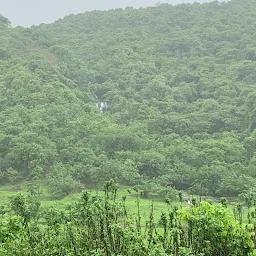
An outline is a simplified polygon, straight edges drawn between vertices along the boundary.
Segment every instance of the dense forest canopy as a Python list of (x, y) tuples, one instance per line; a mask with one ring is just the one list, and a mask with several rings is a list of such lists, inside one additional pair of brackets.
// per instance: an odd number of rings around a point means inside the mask
[[(44, 24), (30, 28), (10, 28), (8, 19), (0, 15), (0, 174), (2, 183), (31, 179), (45, 178), (54, 192), (67, 194), (81, 186), (101, 186), (105, 180), (112, 178), (125, 185), (138, 185), (149, 192), (166, 192), (166, 185), (181, 190), (188, 190), (192, 193), (215, 196), (234, 196), (253, 191), (256, 180), (256, 118), (255, 114), (256, 108), (256, 45), (256, 2), (249, 0), (234, 0), (227, 2), (220, 2), (185, 4), (174, 6), (166, 4), (142, 9), (131, 8), (88, 12), (76, 15), (70, 15), (49, 25)], [(95, 105), (101, 102), (107, 104), (107, 108), (102, 111)]]
[[(86, 11), (101, 10), (108, 10), (118, 8), (125, 8), (130, 5), (131, 7), (138, 8), (158, 5), (162, 3), (174, 4), (172, 5), (183, 3), (193, 3), (195, 0), (113, 0), (109, 1), (103, 0), (86, 1), (82, 0), (46, 0), (38, 2), (31, 0), (15, 1), (17, 0), (10, 0), (6, 1), (1, 1), (1, 13), (12, 21), (12, 26), (19, 26), (30, 27), (33, 25), (38, 25), (42, 23), (51, 23), (58, 19), (70, 14), (82, 13)], [(214, 0), (197, 0), (196, 2), (202, 3), (206, 2), (210, 2)]]

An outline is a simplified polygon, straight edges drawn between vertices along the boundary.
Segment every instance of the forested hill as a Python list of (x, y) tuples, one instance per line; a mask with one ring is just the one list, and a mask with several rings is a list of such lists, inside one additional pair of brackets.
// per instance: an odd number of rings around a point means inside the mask
[[(226, 3), (184, 4), (176, 6), (165, 4), (144, 9), (118, 9), (105, 12), (97, 11), (68, 16), (52, 24), (29, 28), (10, 28), (8, 20), (0, 15), (0, 181), (4, 184), (8, 182), (18, 182), (23, 179), (45, 179), (54, 193), (67, 194), (78, 188), (82, 183), (86, 186), (100, 186), (105, 180), (116, 178), (119, 183), (132, 186), (137, 184), (145, 191), (165, 194), (171, 191), (170, 184), (173, 188), (188, 190), (192, 193), (217, 196), (235, 196), (255, 190), (256, 180), (256, 84), (256, 2), (249, 0), (234, 0)], [(100, 111), (95, 103), (105, 102), (109, 108)]]

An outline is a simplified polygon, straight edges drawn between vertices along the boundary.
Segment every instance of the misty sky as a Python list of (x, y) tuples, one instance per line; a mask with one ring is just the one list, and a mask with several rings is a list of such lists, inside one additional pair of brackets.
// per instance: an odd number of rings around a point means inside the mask
[[(189, 2), (193, 2), (195, 0), (0, 0), (0, 13), (6, 17), (12, 22), (12, 26), (16, 26), (18, 25), (28, 27), (32, 25), (37, 25), (41, 23), (50, 23), (69, 14), (74, 13), (79, 13), (84, 12), (90, 10), (103, 10), (117, 8), (122, 8), (128, 6), (141, 7), (147, 6), (154, 5), (158, 2), (166, 2), (174, 4)], [(209, 2), (212, 0), (197, 0), (197, 2)]]

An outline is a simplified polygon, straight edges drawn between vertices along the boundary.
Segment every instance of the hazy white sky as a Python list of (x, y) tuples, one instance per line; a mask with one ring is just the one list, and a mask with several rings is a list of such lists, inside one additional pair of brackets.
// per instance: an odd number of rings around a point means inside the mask
[[(8, 18), (12, 22), (12, 26), (15, 26), (19, 25), (27, 27), (33, 25), (37, 25), (41, 23), (50, 23), (69, 14), (74, 13), (79, 13), (84, 12), (87, 10), (96, 10), (94, 9), (102, 10), (132, 6), (137, 7), (153, 5), (159, 2), (166, 2), (174, 4), (188, 2), (192, 2), (195, 0), (0, 0), (0, 13)], [(197, 0), (197, 2), (208, 2), (212, 0)]]

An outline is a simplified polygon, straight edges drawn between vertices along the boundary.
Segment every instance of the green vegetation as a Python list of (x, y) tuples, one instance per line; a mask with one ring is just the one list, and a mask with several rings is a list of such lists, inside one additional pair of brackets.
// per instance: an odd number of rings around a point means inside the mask
[[(180, 191), (200, 196), (254, 198), (256, 194), (256, 119), (255, 115), (256, 105), (256, 37), (255, 24), (256, 2), (249, 0), (233, 0), (226, 2), (213, 2), (205, 4), (184, 4), (176, 6), (165, 4), (144, 9), (118, 9), (105, 12), (97, 11), (68, 16), (52, 24), (29, 28), (11, 28), (9, 20), (0, 14), (0, 185), (18, 187), (25, 182), (43, 182), (51, 199), (61, 199), (85, 189), (100, 189), (107, 180), (114, 179), (122, 186), (135, 187), (142, 198), (159, 198), (176, 201)], [(211, 211), (209, 219), (215, 223), (215, 215), (223, 213), (223, 227), (229, 223), (233, 228), (229, 233), (219, 234), (219, 239), (225, 240), (228, 247), (224, 250), (219, 240), (214, 240), (221, 248), (215, 248), (218, 252), (213, 251), (214, 246), (210, 243), (208, 252), (196, 230), (197, 242), (202, 244), (202, 249), (179, 236), (177, 241), (184, 244), (175, 244), (172, 230), (167, 236), (172, 242), (172, 249), (166, 249), (166, 242), (153, 244), (154, 239), (159, 240), (158, 234), (151, 234), (145, 238), (140, 233), (129, 250), (135, 250), (136, 255), (147, 255), (152, 248), (152, 255), (221, 255), (248, 255), (251, 247), (248, 236), (239, 219), (233, 220), (227, 210), (204, 203), (193, 210), (189, 210), (178, 231), (180, 235), (193, 218), (195, 222), (200, 211)], [(38, 230), (38, 222), (33, 230), (38, 246), (38, 254), (61, 247), (60, 241), (70, 233), (60, 222), (60, 235), (53, 245), (42, 245), (38, 236), (44, 239), (52, 239), (52, 234), (46, 235), (47, 225)], [(12, 205), (22, 204), (20, 209), (12, 208), (18, 217), (14, 217), (14, 224), (19, 226), (21, 234), (28, 232), (32, 219), (40, 218), (37, 213), (28, 220), (20, 212), (25, 199), (21, 195)], [(95, 238), (93, 234), (91, 238), (99, 239), (99, 247), (87, 247), (97, 255), (107, 253), (102, 238)], [(230, 235), (237, 241), (247, 241), (248, 251), (241, 252), (236, 243), (233, 251)], [(78, 237), (82, 247), (85, 238), (80, 226), (72, 221), (71, 226), (76, 228), (73, 234)], [(12, 252), (26, 250), (33, 244), (28, 236)], [(62, 255), (81, 255), (68, 250), (75, 247), (70, 237), (70, 248), (64, 247)], [(137, 251), (141, 240), (146, 251)], [(106, 214), (102, 204), (97, 214)], [(222, 249), (230, 254), (221, 254)], [(108, 254), (114, 255), (110, 247)], [(74, 214), (81, 214), (80, 208)], [(104, 229), (109, 226), (104, 221)], [(8, 252), (9, 247), (2, 247)], [(81, 220), (77, 215), (75, 221)], [(242, 240), (244, 233), (247, 238)], [(124, 232), (122, 227), (118, 232)], [(98, 227), (93, 232), (98, 232)]]
[[(25, 179), (46, 179), (53, 194), (58, 198), (80, 190), (84, 187), (100, 188), (107, 179), (116, 178), (120, 184), (131, 186), (138, 185), (146, 194), (158, 192), (162, 195), (173, 193), (166, 190), (166, 186), (200, 195), (221, 196), (234, 196), (254, 192), (255, 178), (256, 123), (255, 118), (255, 35), (254, 28), (256, 4), (251, 1), (232, 0), (226, 3), (186, 4), (175, 6), (164, 4), (152, 8), (88, 12), (83, 14), (68, 16), (52, 24), (29, 28), (10, 28), (8, 19), (1, 17), (0, 54), (0, 175), (2, 184), (19, 182)], [(101, 112), (95, 105), (100, 102), (107, 103), (108, 108)]]
[[(214, 205), (208, 202), (194, 203), (189, 207), (179, 207), (167, 204), (160, 217), (156, 217), (153, 203), (150, 209), (146, 221), (142, 217), (141, 213), (140, 196), (136, 196), (136, 214), (131, 215), (126, 204), (126, 195), (120, 201), (117, 196), (117, 184), (111, 180), (104, 185), (104, 196), (100, 197), (84, 191), (79, 199), (66, 207), (66, 209), (60, 210), (52, 207), (48, 208), (41, 208), (38, 196), (32, 189), (27, 196), (19, 194), (12, 197), (10, 208), (1, 212), (2, 218), (0, 225), (0, 255), (12, 256), (43, 255), (103, 255), (160, 255), (184, 256), (209, 255), (230, 256), (253, 255), (253, 250), (255, 234), (255, 210), (248, 210), (249, 225), (244, 225), (238, 221), (239, 213), (234, 215), (226, 206), (226, 201), (222, 200), (222, 204)], [(136, 194), (139, 191), (135, 189)]]

